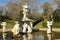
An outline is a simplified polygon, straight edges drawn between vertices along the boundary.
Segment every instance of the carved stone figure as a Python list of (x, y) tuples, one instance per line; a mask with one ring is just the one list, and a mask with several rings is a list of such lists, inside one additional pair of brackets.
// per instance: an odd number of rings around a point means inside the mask
[(3, 32), (6, 32), (6, 22), (2, 22), (1, 24), (3, 27)]
[(18, 35), (20, 30), (19, 25), (21, 25), (17, 22), (19, 21), (15, 21), (15, 24), (12, 30), (13, 34), (14, 35)]

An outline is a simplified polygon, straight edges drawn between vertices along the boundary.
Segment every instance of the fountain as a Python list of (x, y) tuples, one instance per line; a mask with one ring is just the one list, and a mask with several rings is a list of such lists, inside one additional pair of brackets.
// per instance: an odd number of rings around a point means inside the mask
[(13, 30), (12, 28), (12, 32), (14, 36), (18, 35), (20, 30), (19, 25), (20, 25), (17, 20), (16, 22), (15, 20), (15, 24)]
[(28, 4), (26, 3), (26, 4), (21, 6), (23, 6), (23, 17), (22, 21), (24, 22), (23, 27), (23, 33), (26, 33), (26, 29), (28, 29), (27, 33), (31, 33), (32, 32), (32, 28), (31, 30), (33, 24), (32, 23), (31, 21), (33, 21), (27, 17), (29, 11), (28, 8)]
[(3, 27), (3, 32), (6, 32), (6, 22), (2, 22), (1, 24)]

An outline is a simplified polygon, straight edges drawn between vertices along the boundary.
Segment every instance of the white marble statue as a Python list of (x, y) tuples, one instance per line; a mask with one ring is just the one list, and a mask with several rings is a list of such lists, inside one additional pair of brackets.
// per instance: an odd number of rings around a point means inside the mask
[(51, 21), (47, 21), (47, 26), (48, 28), (47, 33), (51, 33), (52, 32), (51, 29), (52, 31), (51, 26), (53, 22)]
[(23, 32), (26, 33), (26, 29), (28, 29), (27, 33), (31, 33), (32, 31), (31, 26), (26, 23), (24, 23), (23, 28)]
[(20, 30), (19, 25), (21, 25), (17, 22), (19, 21), (15, 21), (15, 24), (12, 30), (13, 34), (14, 35), (18, 35)]
[(24, 12), (28, 12), (28, 8), (29, 8), (27, 3), (26, 2), (23, 6), (22, 4), (23, 10)]
[(27, 4), (23, 5), (23, 21), (30, 21), (30, 20), (27, 16), (29, 11), (28, 8), (28, 4), (26, 3)]
[(33, 24), (34, 23), (30, 22), (30, 27), (33, 28)]
[(3, 32), (6, 32), (6, 24), (7, 26), (6, 22), (2, 22), (1, 24), (3, 27)]
[[(32, 22), (29, 22), (32, 20), (27, 17), (28, 13), (29, 12), (27, 2), (24, 6), (23, 4), (23, 20), (22, 21), (27, 21), (25, 22), (24, 22), (23, 27), (23, 32), (26, 33), (26, 27), (28, 29), (27, 33), (31, 33), (32, 31), (31, 27), (32, 29)], [(29, 23), (29, 24), (28, 25), (28, 23)]]

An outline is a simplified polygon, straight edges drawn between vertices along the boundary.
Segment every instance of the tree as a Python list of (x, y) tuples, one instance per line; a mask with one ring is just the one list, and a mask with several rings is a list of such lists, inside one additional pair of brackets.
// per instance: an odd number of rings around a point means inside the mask
[(60, 0), (54, 0), (54, 4), (55, 3), (59, 6), (56, 8), (60, 9)]
[(3, 12), (0, 8), (0, 19), (1, 21), (1, 17)]
[(53, 17), (55, 22), (60, 22), (60, 9), (56, 9), (53, 13)]
[(8, 9), (8, 13), (10, 14), (8, 14), (10, 18), (14, 20), (18, 20), (20, 16), (20, 9), (18, 5), (18, 4), (11, 2), (7, 4)]
[(44, 15), (46, 16), (43, 17), (48, 17), (46, 18), (50, 19), (50, 17), (53, 11), (52, 5), (48, 2), (45, 2), (42, 7), (44, 11)]
[(23, 17), (21, 16), (23, 11), (22, 10), (22, 4), (27, 3), (29, 6), (29, 8), (31, 12), (29, 13), (36, 13), (36, 15), (40, 7), (40, 2), (36, 0), (18, 0), (16, 3), (16, 0), (15, 1), (11, 0), (13, 1), (7, 4), (9, 17), (15, 20), (16, 19), (20, 18), (18, 17)]
[[(39, 0), (38, 1), (36, 0), (17, 0), (17, 2), (16, 1), (16, 0), (15, 1), (16, 3), (21, 4), (21, 5), (27, 3), (29, 6), (30, 11), (33, 13), (37, 13), (38, 12), (40, 8), (40, 4)], [(13, 0), (12, 2), (14, 2)]]

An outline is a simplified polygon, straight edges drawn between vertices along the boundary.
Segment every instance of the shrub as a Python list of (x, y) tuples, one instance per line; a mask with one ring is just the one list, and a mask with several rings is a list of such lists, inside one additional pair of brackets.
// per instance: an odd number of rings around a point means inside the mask
[(43, 21), (42, 23), (42, 27), (47, 27), (47, 21)]

